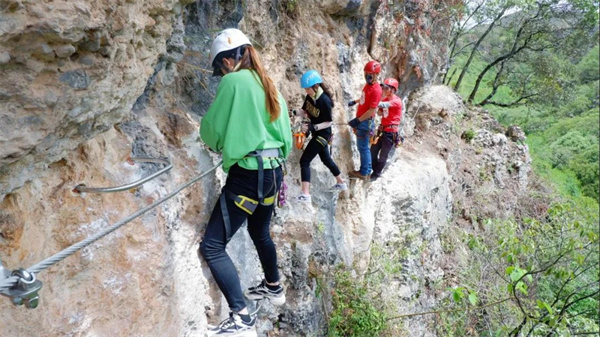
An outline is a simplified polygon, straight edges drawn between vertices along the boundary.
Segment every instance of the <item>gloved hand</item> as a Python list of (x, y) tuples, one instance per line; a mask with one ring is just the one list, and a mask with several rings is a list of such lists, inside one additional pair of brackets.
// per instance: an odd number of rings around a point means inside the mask
[(348, 124), (350, 127), (355, 128), (360, 124), (360, 121), (358, 117), (356, 118), (355, 118), (349, 121)]
[(381, 102), (378, 104), (378, 108), (388, 108), (392, 105), (388, 102)]
[(355, 100), (351, 100), (353, 101), (348, 102), (348, 107), (350, 107), (356, 104), (357, 102)]
[(294, 116), (305, 117), (306, 117), (306, 113), (305, 110), (304, 110), (300, 108), (301, 109), (294, 109), (293, 108), (292, 113)]

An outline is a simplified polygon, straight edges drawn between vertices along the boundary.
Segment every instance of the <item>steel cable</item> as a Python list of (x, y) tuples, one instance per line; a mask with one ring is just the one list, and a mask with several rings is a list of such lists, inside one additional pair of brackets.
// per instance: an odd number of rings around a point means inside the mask
[[(38, 273), (57, 263), (81, 249), (87, 246), (112, 232), (147, 212), (171, 198), (186, 188), (203, 178), (211, 172), (218, 168), (222, 164), (222, 160), (219, 163), (207, 171), (175, 189), (175, 190), (151, 204), (141, 209), (127, 217), (121, 220), (112, 226), (63, 250), (60, 252), (26, 269), (31, 273)], [(4, 279), (0, 284), (0, 292), (7, 290), (17, 284), (19, 278), (15, 276), (11, 276)]]

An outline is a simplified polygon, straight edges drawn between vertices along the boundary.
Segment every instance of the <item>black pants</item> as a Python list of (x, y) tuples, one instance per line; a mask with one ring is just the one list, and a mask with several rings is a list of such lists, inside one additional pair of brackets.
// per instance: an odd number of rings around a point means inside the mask
[(372, 174), (376, 176), (380, 176), (385, 166), (388, 159), (389, 154), (391, 150), (394, 146), (394, 133), (390, 132), (383, 132), (377, 143), (372, 145), (370, 149), (371, 153), (372, 166), (373, 172)]
[(313, 133), (312, 137), (300, 159), (301, 173), (301, 182), (310, 182), (311, 177), (310, 166), (311, 161), (318, 155), (323, 163), (330, 171), (334, 176), (338, 176), (340, 174), (340, 170), (331, 157), (329, 151), (328, 143), (327, 142), (331, 136), (331, 128), (327, 128)]
[[(267, 206), (259, 204), (251, 215), (237, 206), (232, 199), (226, 197), (226, 206), (229, 214), (231, 227), (230, 237), (226, 237), (225, 227), (219, 199), (213, 210), (200, 246), (200, 250), (206, 261), (218, 286), (223, 293), (231, 310), (236, 312), (242, 310), (246, 305), (240, 283), (239, 276), (233, 263), (225, 249), (228, 241), (233, 236), (246, 220), (248, 221), (248, 231), (256, 248), (267, 282), (272, 283), (279, 281), (279, 275), (277, 267), (277, 258), (275, 245), (272, 240), (269, 229), (274, 206), (273, 204)], [(238, 195), (243, 195), (258, 201), (257, 185), (258, 181), (258, 171), (241, 168), (236, 164), (230, 168), (224, 189)], [(265, 198), (275, 194), (281, 184), (283, 174), (280, 167), (274, 170), (264, 169), (264, 181), (263, 190)]]

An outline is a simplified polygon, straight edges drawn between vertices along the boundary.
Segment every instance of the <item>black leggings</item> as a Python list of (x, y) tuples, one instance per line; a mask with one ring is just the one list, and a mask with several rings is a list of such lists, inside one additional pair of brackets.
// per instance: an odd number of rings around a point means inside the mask
[(387, 162), (388, 158), (390, 152), (394, 146), (394, 133), (387, 132), (383, 132), (376, 144), (373, 144), (370, 149), (371, 152), (373, 175), (380, 176)]
[(340, 174), (340, 170), (331, 157), (329, 151), (327, 142), (331, 135), (331, 129), (328, 128), (314, 133), (303, 154), (300, 159), (301, 173), (301, 182), (310, 182), (311, 177), (310, 170), (310, 163), (318, 154), (322, 162), (336, 178)]
[[(232, 311), (239, 311), (247, 306), (243, 295), (237, 270), (226, 251), (226, 247), (230, 237), (227, 237), (219, 198), (213, 210), (200, 246), (200, 250), (206, 261), (218, 286), (224, 295)], [(277, 260), (276, 249), (270, 235), (270, 223), (274, 205), (258, 205), (255, 211), (250, 215), (236, 205), (231, 198), (225, 197), (230, 220), (231, 230), (230, 236), (234, 235), (247, 219), (247, 229), (257, 250), (258, 254), (265, 276), (266, 281), (272, 283), (279, 281), (279, 275), (277, 267)], [(258, 170), (249, 170), (242, 168), (236, 164), (230, 168), (224, 189), (238, 195), (242, 195), (258, 200), (257, 190)], [(275, 170), (265, 169), (263, 190), (265, 198), (271, 196), (278, 190), (282, 180), (282, 168), (276, 168)]]

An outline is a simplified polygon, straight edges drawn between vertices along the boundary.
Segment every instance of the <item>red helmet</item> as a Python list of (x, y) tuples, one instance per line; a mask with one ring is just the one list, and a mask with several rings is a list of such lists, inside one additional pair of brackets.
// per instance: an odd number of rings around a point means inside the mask
[(364, 70), (365, 73), (372, 73), (379, 74), (381, 71), (381, 64), (378, 62), (374, 60), (373, 60), (371, 61), (370, 61), (365, 65)]
[(394, 91), (397, 91), (398, 89), (399, 83), (396, 79), (392, 78), (386, 78), (383, 83), (386, 85), (394, 88)]

